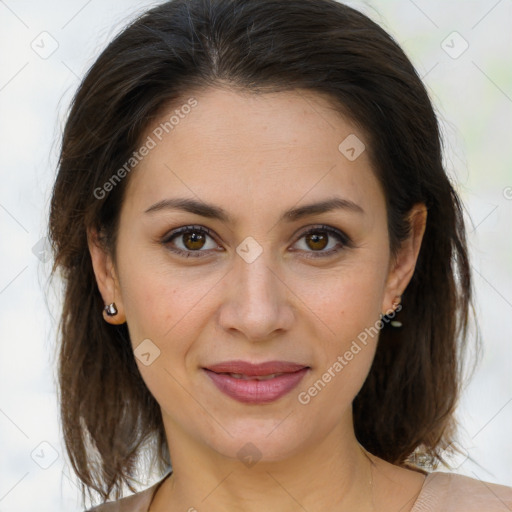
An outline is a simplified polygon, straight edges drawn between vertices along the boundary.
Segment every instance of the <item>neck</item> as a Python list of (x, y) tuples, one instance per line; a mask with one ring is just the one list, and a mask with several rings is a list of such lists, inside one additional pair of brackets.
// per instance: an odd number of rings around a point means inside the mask
[(340, 435), (340, 430), (333, 431), (328, 435), (300, 452), (280, 460), (267, 460), (263, 452), (259, 461), (247, 459), (245, 463), (238, 459), (225, 457), (213, 450), (204, 446), (173, 425), (167, 432), (174, 432), (168, 439), (174, 472), (159, 489), (152, 502), (151, 512), (182, 510), (207, 510), (214, 512), (229, 510), (243, 510), (247, 512), (275, 511), (285, 512), (334, 510), (338, 512), (373, 512), (372, 463), (369, 456), (358, 443), (351, 428)]

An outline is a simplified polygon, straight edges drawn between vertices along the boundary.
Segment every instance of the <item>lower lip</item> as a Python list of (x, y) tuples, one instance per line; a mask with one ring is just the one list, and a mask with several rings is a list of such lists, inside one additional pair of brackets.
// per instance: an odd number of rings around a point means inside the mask
[(307, 372), (309, 368), (304, 368), (294, 373), (287, 373), (264, 381), (238, 379), (226, 374), (218, 374), (209, 370), (204, 370), (220, 391), (240, 402), (255, 404), (261, 404), (273, 402), (288, 393), (297, 386)]

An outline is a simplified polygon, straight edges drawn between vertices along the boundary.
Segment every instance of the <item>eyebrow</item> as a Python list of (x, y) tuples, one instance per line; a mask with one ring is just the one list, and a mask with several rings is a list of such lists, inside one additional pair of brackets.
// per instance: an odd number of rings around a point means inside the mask
[[(175, 209), (184, 211), (208, 218), (217, 219), (226, 223), (232, 223), (233, 219), (224, 209), (215, 205), (189, 198), (170, 198), (159, 201), (145, 210), (145, 213), (152, 213), (169, 209)], [(308, 216), (332, 211), (338, 209), (346, 210), (357, 213), (364, 214), (364, 210), (357, 204), (350, 200), (338, 197), (334, 197), (326, 200), (287, 210), (281, 215), (280, 220), (290, 222), (296, 221)]]

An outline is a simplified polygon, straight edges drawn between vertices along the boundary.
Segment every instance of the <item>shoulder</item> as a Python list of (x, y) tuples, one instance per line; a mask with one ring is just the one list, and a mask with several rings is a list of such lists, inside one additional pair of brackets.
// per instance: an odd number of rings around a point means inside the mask
[(435, 512), (439, 511), (454, 512), (506, 512), (512, 510), (512, 487), (483, 481), (479, 479), (453, 473), (439, 472), (429, 473), (411, 512)]
[(164, 477), (149, 488), (118, 500), (105, 503), (86, 510), (85, 512), (147, 512), (153, 497), (158, 487), (163, 483)]
[(151, 501), (155, 485), (142, 491), (121, 499), (101, 504), (85, 511), (86, 512), (147, 512)]

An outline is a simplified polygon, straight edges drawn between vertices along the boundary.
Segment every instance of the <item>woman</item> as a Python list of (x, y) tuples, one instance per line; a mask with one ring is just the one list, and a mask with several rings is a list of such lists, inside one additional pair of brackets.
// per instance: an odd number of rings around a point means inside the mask
[[(187, 510), (299, 511), (498, 511), (512, 508), (512, 488), (434, 470), (455, 449), (456, 427), (453, 415), (461, 387), (461, 364), (471, 305), (471, 278), (460, 202), (443, 168), (438, 124), (427, 94), (411, 63), (390, 36), (361, 13), (332, 0), (175, 0), (148, 11), (116, 37), (95, 62), (77, 91), (64, 132), (61, 157), (51, 204), (50, 231), (55, 257), (53, 272), (60, 268), (65, 284), (59, 371), (62, 426), (68, 454), (85, 492), (96, 491), (106, 503), (93, 510), (168, 512)], [(122, 484), (132, 487), (155, 463), (161, 479), (145, 491), (121, 498)]]

